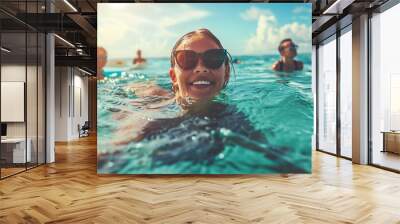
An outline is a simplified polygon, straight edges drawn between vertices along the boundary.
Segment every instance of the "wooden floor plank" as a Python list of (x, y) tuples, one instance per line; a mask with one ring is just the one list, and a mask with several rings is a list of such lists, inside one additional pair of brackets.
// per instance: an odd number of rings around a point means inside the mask
[(313, 152), (313, 174), (290, 175), (286, 177), (278, 175), (234, 175), (203, 176), (189, 175), (171, 176), (127, 175), (96, 175), (96, 137), (88, 137), (80, 140), (56, 145), (56, 163), (42, 166), (0, 181), (0, 223), (181, 223), (400, 223), (400, 175), (369, 166), (354, 165), (350, 161), (338, 158), (319, 152)]

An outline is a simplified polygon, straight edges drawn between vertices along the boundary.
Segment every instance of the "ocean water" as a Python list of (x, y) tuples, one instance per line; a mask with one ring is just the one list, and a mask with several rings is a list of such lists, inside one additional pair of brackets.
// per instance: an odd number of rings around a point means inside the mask
[[(149, 59), (146, 67), (142, 69), (116, 68), (105, 68), (105, 80), (98, 81), (98, 173), (136, 174), (258, 174), (281, 173), (311, 173), (311, 137), (313, 130), (313, 102), (311, 86), (311, 54), (298, 55), (297, 60), (304, 61), (304, 70), (291, 73), (275, 72), (270, 69), (272, 64), (279, 59), (276, 55), (254, 56), (236, 56), (242, 63), (234, 65), (228, 86), (204, 110), (183, 114), (179, 105), (172, 101), (166, 102), (164, 97), (145, 96), (148, 86), (158, 85), (169, 91), (171, 86), (168, 70), (170, 65), (169, 58)], [(126, 60), (128, 65), (131, 60)]]

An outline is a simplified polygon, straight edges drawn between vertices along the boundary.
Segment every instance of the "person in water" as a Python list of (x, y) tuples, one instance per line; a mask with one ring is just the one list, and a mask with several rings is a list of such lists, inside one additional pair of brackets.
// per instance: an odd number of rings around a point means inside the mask
[[(151, 156), (154, 165), (161, 164), (167, 165), (183, 161), (191, 161), (195, 163), (211, 162), (223, 151), (226, 144), (239, 145), (250, 150), (258, 152), (269, 158), (276, 159), (288, 152), (287, 148), (277, 148), (270, 145), (262, 132), (255, 129), (245, 114), (239, 111), (235, 106), (221, 103), (213, 100), (228, 84), (230, 78), (231, 64), (231, 59), (228, 53), (216, 36), (206, 29), (198, 29), (184, 35), (177, 41), (172, 50), (170, 60), (171, 65), (169, 72), (173, 93), (168, 95), (161, 91), (154, 91), (161, 87), (141, 86), (137, 85), (129, 87), (136, 93), (143, 88), (156, 94), (152, 96), (142, 96), (154, 102), (150, 104), (140, 99), (135, 99), (132, 103), (135, 107), (146, 110), (145, 114), (153, 114), (173, 104), (178, 104), (182, 112), (173, 117), (149, 119), (142, 116), (143, 110), (136, 114), (126, 114), (115, 118), (119, 120), (126, 119), (122, 122), (128, 125), (120, 129), (118, 136), (124, 136), (123, 141), (115, 142), (115, 146), (127, 145), (133, 142), (140, 142), (144, 144), (152, 142), (155, 144), (149, 144)], [(125, 164), (139, 153), (138, 159), (140, 159), (140, 152), (133, 152), (132, 157), (126, 155), (126, 151), (115, 151), (99, 157), (100, 164), (106, 164), (106, 161), (110, 161), (114, 164)], [(286, 159), (277, 170), (298, 171), (296, 164), (292, 164)]]
[(281, 41), (279, 45), (278, 50), (281, 56), (281, 59), (273, 64), (272, 69), (276, 71), (291, 72), (301, 70), (303, 69), (303, 63), (294, 59), (297, 55), (297, 51), (298, 45), (295, 44), (292, 40), (288, 38)]
[(97, 79), (99, 80), (103, 80), (104, 78), (104, 73), (103, 69), (104, 67), (107, 63), (107, 51), (102, 47), (98, 47), (97, 50)]
[(133, 59), (133, 63), (134, 65), (138, 64), (142, 64), (146, 63), (146, 58), (145, 60), (142, 56), (141, 50), (139, 48), (136, 53), (136, 57)]
[(236, 58), (232, 60), (232, 63), (235, 64), (239, 64), (242, 62), (237, 58)]

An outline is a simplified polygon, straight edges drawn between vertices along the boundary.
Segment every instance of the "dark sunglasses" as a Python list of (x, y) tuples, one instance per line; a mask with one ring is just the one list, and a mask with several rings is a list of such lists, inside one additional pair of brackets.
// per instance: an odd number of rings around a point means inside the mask
[(282, 46), (283, 49), (288, 48), (291, 50), (296, 50), (298, 47), (298, 45), (297, 45), (293, 43), (287, 46)]
[(178, 50), (173, 53), (174, 57), (177, 63), (181, 68), (185, 70), (189, 70), (195, 68), (198, 63), (199, 59), (201, 58), (203, 63), (207, 68), (212, 69), (217, 69), (222, 66), (222, 65), (225, 61), (227, 58), (227, 51), (224, 49), (211, 49), (202, 53), (198, 53), (192, 50)]

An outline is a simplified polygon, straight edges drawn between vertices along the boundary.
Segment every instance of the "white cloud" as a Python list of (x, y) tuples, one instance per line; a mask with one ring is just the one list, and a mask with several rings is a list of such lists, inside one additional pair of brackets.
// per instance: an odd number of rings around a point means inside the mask
[(182, 23), (203, 18), (209, 16), (210, 13), (207, 11), (195, 9), (193, 9), (188, 5), (177, 5), (177, 7), (180, 13), (171, 13), (171, 15), (168, 15), (164, 17), (159, 21), (157, 21), (161, 27), (166, 28)]
[(278, 53), (277, 50), (279, 44), (281, 40), (287, 38), (291, 38), (295, 43), (299, 45), (299, 52), (311, 52), (311, 27), (297, 22), (290, 23), (282, 26), (278, 25), (276, 17), (270, 12), (266, 12), (253, 7), (248, 10), (242, 14), (242, 18), (248, 20), (257, 20), (257, 27), (255, 32), (247, 41), (245, 49), (245, 54), (261, 54)]
[(133, 57), (137, 49), (141, 48), (145, 57), (156, 57), (169, 55), (170, 51), (172, 47), (170, 43), (177, 39), (177, 34), (172, 31), (174, 27), (189, 22), (207, 17), (210, 13), (207, 11), (193, 8), (188, 4), (177, 4), (173, 6), (168, 4), (162, 4), (158, 5), (150, 4), (127, 4), (120, 3), (116, 4), (98, 4), (98, 46), (102, 46), (106, 48), (110, 58)]
[(298, 7), (296, 7), (293, 11), (294, 14), (298, 14), (309, 13), (311, 12), (311, 8), (310, 7), (300, 6)]
[(242, 13), (241, 12), (241, 17), (245, 20), (251, 21), (252, 20), (258, 20), (260, 16), (264, 16), (267, 21), (275, 22), (276, 20), (276, 19), (271, 11), (263, 9), (260, 9), (256, 7), (252, 6), (251, 8)]

